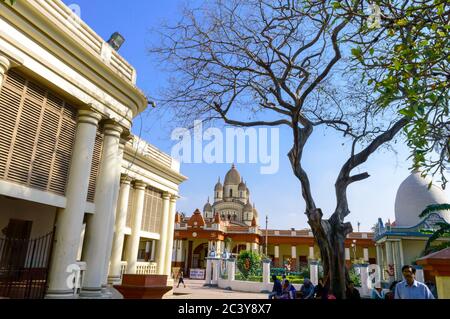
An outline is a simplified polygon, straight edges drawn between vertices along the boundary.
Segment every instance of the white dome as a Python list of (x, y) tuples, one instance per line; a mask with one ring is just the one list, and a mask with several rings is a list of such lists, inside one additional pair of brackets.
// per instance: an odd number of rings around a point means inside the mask
[[(429, 205), (434, 204), (441, 204), (449, 202), (444, 192), (440, 187), (433, 185), (428, 189), (431, 178), (423, 178), (420, 174), (420, 172), (415, 171), (407, 178), (402, 182), (398, 189), (395, 201), (395, 226), (411, 227), (420, 223), (421, 219), (419, 216), (422, 211)], [(450, 212), (446, 211), (443, 211), (438, 213), (448, 222), (450, 222)]]

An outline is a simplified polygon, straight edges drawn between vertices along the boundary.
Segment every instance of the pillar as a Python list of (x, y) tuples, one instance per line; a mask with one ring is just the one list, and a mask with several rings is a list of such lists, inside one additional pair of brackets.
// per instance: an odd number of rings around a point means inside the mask
[(228, 280), (230, 281), (234, 281), (235, 279), (235, 261), (234, 259), (230, 259), (228, 260), (227, 261), (227, 266)]
[(423, 283), (425, 282), (424, 277), (424, 271), (422, 266), (416, 265), (413, 267), (416, 269), (415, 278), (418, 281)]
[(66, 208), (58, 210), (54, 240), (55, 241), (49, 271), (49, 278), (47, 294), (48, 298), (68, 297), (73, 295), (73, 291), (67, 284), (67, 279), (70, 274), (66, 272), (68, 266), (76, 263), (77, 253), (79, 247), (87, 195), (93, 154), (98, 122), (99, 122), (102, 116), (90, 110), (79, 110), (78, 114), (77, 127), (67, 183), (66, 192)]
[(395, 269), (396, 277), (397, 280), (403, 280), (403, 277), (401, 269), (402, 268), (402, 264), (400, 250), (400, 242), (398, 241), (396, 241), (392, 243), (393, 248), (394, 260)]
[(380, 244), (376, 244), (376, 259), (377, 257), (376, 263), (380, 266), (381, 270), (383, 267), (382, 252)]
[(365, 262), (368, 262), (369, 260), (369, 249), (367, 248), (363, 248), (363, 257)]
[(132, 214), (133, 218), (132, 223), (131, 234), (128, 240), (126, 256), (127, 260), (127, 274), (136, 274), (137, 258), (139, 248), (140, 236), (141, 227), (144, 209), (145, 196), (146, 184), (141, 181), (136, 181), (134, 186), (135, 192), (133, 199), (134, 201), (132, 206), (133, 210)]
[(117, 163), (117, 159), (119, 148), (120, 135), (122, 132), (122, 128), (116, 124), (109, 123), (104, 125), (104, 134), (102, 152), (99, 172), (96, 183), (95, 198), (95, 214), (89, 218), (86, 229), (85, 242), (86, 251), (84, 254), (87, 267), (84, 275), (81, 296), (97, 297), (101, 297), (101, 289), (106, 270), (104, 265), (109, 262), (110, 256), (110, 249), (108, 253), (110, 233), (113, 229), (110, 221), (114, 221), (114, 195), (118, 177)]
[[(394, 264), (392, 246), (392, 242), (390, 241), (386, 241), (385, 243), (386, 251), (386, 255), (387, 269), (389, 273), (389, 277), (389, 281), (392, 282), (394, 279), (395, 281), (395, 268)], [(389, 272), (393, 271), (393, 275)]]
[(310, 279), (313, 284), (316, 285), (318, 284), (318, 265), (317, 261), (313, 260), (310, 263)]
[(263, 284), (268, 285), (270, 285), (270, 260), (265, 260), (267, 259), (263, 260)]
[(206, 257), (206, 263), (205, 280), (205, 284), (203, 285), (207, 286), (211, 285), (212, 277), (212, 269), (213, 267), (212, 262), (212, 258), (208, 257)]
[(280, 246), (276, 245), (274, 247), (274, 258), (273, 263), (274, 261), (274, 267), (278, 267), (280, 266), (279, 263), (279, 247)]
[(156, 241), (154, 240), (152, 240), (152, 247), (150, 260), (153, 261), (155, 261), (155, 257), (156, 245)]
[(0, 56), (0, 89), (1, 89), (5, 76), (6, 72), (8, 71), (11, 66), (9, 59), (3, 56)]
[(368, 280), (368, 265), (366, 264), (364, 264), (359, 266), (360, 268), (360, 275), (362, 292), (362, 296), (367, 296), (369, 295)]
[(309, 249), (309, 258), (314, 260), (315, 259), (314, 250), (314, 246), (310, 246)]
[(217, 257), (216, 257), (212, 259), (212, 276), (211, 285), (213, 286), (217, 286), (220, 272), (220, 259)]
[(130, 190), (130, 179), (124, 174), (121, 179), (121, 183), (120, 188), (117, 208), (116, 215), (116, 222), (113, 243), (111, 258), (111, 263), (109, 277), (108, 279), (110, 283), (119, 283), (121, 278), (121, 265), (123, 248), (125, 236), (124, 232), (126, 227), (126, 219), (127, 215), (128, 205)]
[(297, 247), (295, 246), (291, 246), (291, 271), (296, 271), (297, 269)]
[(247, 241), (246, 246), (246, 250), (249, 251), (251, 250), (251, 243), (248, 243)]
[(108, 278), (112, 253), (112, 249), (114, 242), (115, 228), (117, 216), (118, 199), (120, 190), (121, 178), (121, 173), (124, 151), (126, 140), (121, 139), (119, 146), (116, 158), (116, 163), (115, 184), (113, 187), (114, 191), (113, 198), (112, 214), (110, 214), (109, 231), (107, 240), (108, 244), (106, 252), (107, 252), (107, 258), (105, 261), (103, 276), (103, 281), (102, 285), (105, 289), (108, 283)]
[(166, 234), (166, 238), (167, 242), (165, 256), (165, 270), (163, 274), (171, 276), (173, 247), (174, 237), (175, 213), (176, 215), (176, 196), (171, 194), (170, 198), (169, 209), (168, 222)]
[(256, 253), (258, 252), (258, 244), (256, 243), (251, 243), (251, 250)]
[(168, 236), (167, 231), (168, 228), (170, 203), (169, 204), (170, 197), (169, 193), (165, 192), (163, 194), (162, 212), (161, 219), (162, 219), (160, 231), (160, 240), (158, 241), (157, 256), (157, 274), (163, 275), (166, 271), (165, 264), (166, 252), (167, 244), (167, 240)]

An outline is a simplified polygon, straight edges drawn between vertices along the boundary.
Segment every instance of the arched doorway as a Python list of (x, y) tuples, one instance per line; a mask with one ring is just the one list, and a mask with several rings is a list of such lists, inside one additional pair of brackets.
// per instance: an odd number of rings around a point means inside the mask
[(206, 268), (205, 258), (207, 257), (208, 253), (208, 243), (203, 243), (201, 244), (200, 244), (194, 249), (192, 257), (192, 264), (191, 268)]

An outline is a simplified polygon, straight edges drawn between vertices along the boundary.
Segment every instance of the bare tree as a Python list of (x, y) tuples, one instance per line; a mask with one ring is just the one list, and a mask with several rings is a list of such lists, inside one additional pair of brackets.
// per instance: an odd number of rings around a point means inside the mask
[[(408, 118), (389, 114), (373, 105), (371, 94), (364, 91), (364, 87), (343, 76), (342, 52), (346, 50), (342, 40), (346, 32), (352, 32), (349, 23), (351, 16), (336, 15), (331, 1), (292, 1), (240, 0), (224, 1), (216, 0), (196, 9), (185, 8), (182, 20), (174, 26), (165, 25), (160, 29), (161, 41), (149, 50), (173, 76), (160, 99), (162, 104), (172, 107), (180, 118), (187, 119), (198, 118), (223, 120), (227, 124), (244, 127), (255, 126), (287, 126), (292, 130), (293, 146), (288, 155), (293, 172), (300, 182), (307, 218), (319, 247), (328, 285), (337, 298), (345, 298), (345, 290), (348, 274), (345, 265), (344, 239), (352, 230), (351, 224), (343, 220), (350, 212), (347, 197), (348, 185), (369, 178), (369, 173), (352, 174), (353, 170), (361, 165), (381, 146), (390, 141), (408, 122)], [(329, 219), (325, 219), (315, 202), (308, 175), (302, 164), (303, 151), (311, 135), (317, 126), (328, 126), (343, 133), (351, 142), (351, 154), (341, 169), (335, 183), (335, 191), (337, 206)]]

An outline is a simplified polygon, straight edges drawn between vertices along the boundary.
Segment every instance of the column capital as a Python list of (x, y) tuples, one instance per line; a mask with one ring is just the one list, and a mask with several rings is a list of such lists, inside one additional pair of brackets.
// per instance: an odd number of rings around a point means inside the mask
[(175, 203), (177, 200), (178, 199), (181, 197), (175, 194), (169, 194), (170, 196), (170, 202)]
[(9, 59), (2, 55), (0, 55), (0, 74), (3, 74), (7, 72), (11, 66), (11, 61)]
[(102, 117), (99, 113), (91, 109), (79, 109), (78, 112), (78, 123), (84, 123), (91, 124), (97, 126)]
[(121, 174), (120, 181), (121, 184), (130, 184), (132, 180), (132, 178), (125, 174)]
[(164, 200), (170, 200), (171, 198), (171, 194), (168, 192), (163, 192), (162, 197)]
[(106, 135), (113, 136), (119, 138), (121, 137), (121, 135), (123, 132), (124, 131), (121, 125), (116, 122), (112, 120), (106, 120), (103, 127), (104, 133)]
[(144, 189), (148, 186), (147, 185), (145, 182), (138, 180), (136, 182), (135, 180), (134, 188), (140, 190), (146, 190)]

